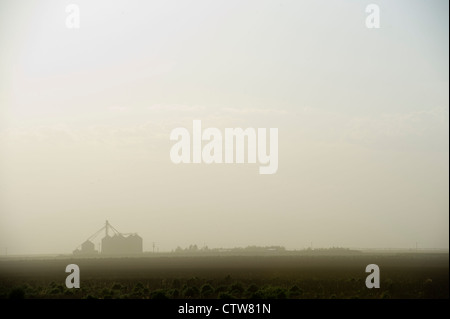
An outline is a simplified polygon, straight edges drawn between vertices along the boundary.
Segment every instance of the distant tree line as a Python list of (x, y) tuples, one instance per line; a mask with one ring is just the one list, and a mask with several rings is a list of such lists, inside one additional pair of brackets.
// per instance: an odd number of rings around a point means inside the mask
[(318, 248), (312, 249), (311, 247), (301, 250), (288, 250), (283, 246), (271, 245), (273, 246), (259, 246), (253, 245), (245, 247), (223, 248), (210, 248), (206, 245), (201, 247), (195, 244), (192, 244), (187, 247), (183, 248), (179, 246), (174, 250), (172, 250), (172, 253), (179, 254), (233, 254), (237, 255), (252, 254), (299, 254), (308, 254), (312, 253), (317, 254), (352, 253), (356, 253), (360, 251), (358, 251), (347, 248), (340, 247), (322, 248)]
[(223, 248), (215, 248), (211, 249), (206, 245), (200, 248), (196, 244), (192, 244), (185, 248), (181, 248), (179, 245), (173, 252), (177, 253), (181, 253), (185, 252), (189, 253), (196, 252), (258, 252), (273, 251), (277, 251), (281, 252), (286, 251), (285, 247), (281, 246), (249, 246), (245, 247)]

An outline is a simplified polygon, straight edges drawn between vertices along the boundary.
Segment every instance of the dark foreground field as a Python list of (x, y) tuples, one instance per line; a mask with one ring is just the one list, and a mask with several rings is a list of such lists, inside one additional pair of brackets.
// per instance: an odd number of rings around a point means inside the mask
[[(340, 298), (449, 298), (449, 254), (424, 254), (398, 254), (372, 255), (366, 254), (339, 256), (234, 256), (111, 258), (94, 258), (14, 259), (0, 259), (0, 298), (192, 298)], [(66, 289), (65, 284), (65, 266), (72, 263), (76, 264), (80, 267), (81, 289)], [(376, 264), (380, 267), (381, 287), (377, 289), (368, 289), (365, 285), (366, 276), (365, 269), (368, 264)]]

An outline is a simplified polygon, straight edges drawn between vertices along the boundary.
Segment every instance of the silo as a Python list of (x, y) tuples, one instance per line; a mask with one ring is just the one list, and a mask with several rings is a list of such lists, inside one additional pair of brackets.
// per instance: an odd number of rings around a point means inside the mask
[(92, 253), (96, 253), (95, 249), (95, 245), (91, 241), (87, 240), (81, 245), (81, 252), (84, 253), (88, 253), (86, 254)]
[(143, 241), (141, 237), (136, 234), (131, 234), (133, 235), (129, 235), (126, 239), (127, 244), (127, 248), (130, 253), (142, 253), (143, 251)]

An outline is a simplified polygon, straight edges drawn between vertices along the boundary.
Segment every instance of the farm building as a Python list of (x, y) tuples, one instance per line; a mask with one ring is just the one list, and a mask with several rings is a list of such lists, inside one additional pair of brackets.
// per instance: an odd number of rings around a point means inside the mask
[[(92, 240), (104, 231), (105, 235), (101, 241), (101, 254), (106, 255), (120, 255), (139, 254), (143, 252), (143, 239), (135, 233), (121, 233), (106, 221), (105, 225), (98, 231), (89, 238), (81, 245), (81, 249), (76, 249), (73, 253), (77, 255), (90, 255), (99, 253), (95, 250), (95, 246)], [(109, 235), (111, 231), (113, 235)]]
[(102, 240), (101, 248), (102, 254), (129, 254), (142, 253), (143, 249), (143, 242), (141, 237), (136, 234), (131, 234), (127, 236), (120, 234), (115, 234), (112, 236), (105, 236)]
[(73, 253), (77, 255), (91, 255), (98, 254), (98, 252), (99, 251), (95, 250), (95, 245), (90, 240), (86, 240), (82, 245), (81, 243), (81, 249), (76, 249)]

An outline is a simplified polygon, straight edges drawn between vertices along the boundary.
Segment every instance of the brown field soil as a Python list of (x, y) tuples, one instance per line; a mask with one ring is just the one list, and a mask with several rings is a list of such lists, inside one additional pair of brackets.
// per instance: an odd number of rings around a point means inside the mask
[[(449, 254), (425, 253), (371, 255), (367, 254), (336, 256), (182, 256), (126, 258), (75, 258), (29, 259), (5, 258), (0, 260), (0, 298), (110, 298), (157, 299), (168, 298), (181, 299), (218, 298), (261, 299), (286, 298), (291, 299), (366, 298), (449, 298)], [(73, 263), (80, 267), (81, 289), (68, 289), (65, 285), (66, 276), (65, 267)], [(368, 289), (365, 285), (365, 280), (368, 274), (364, 271), (368, 264), (377, 264), (380, 268), (381, 287), (377, 289)]]

